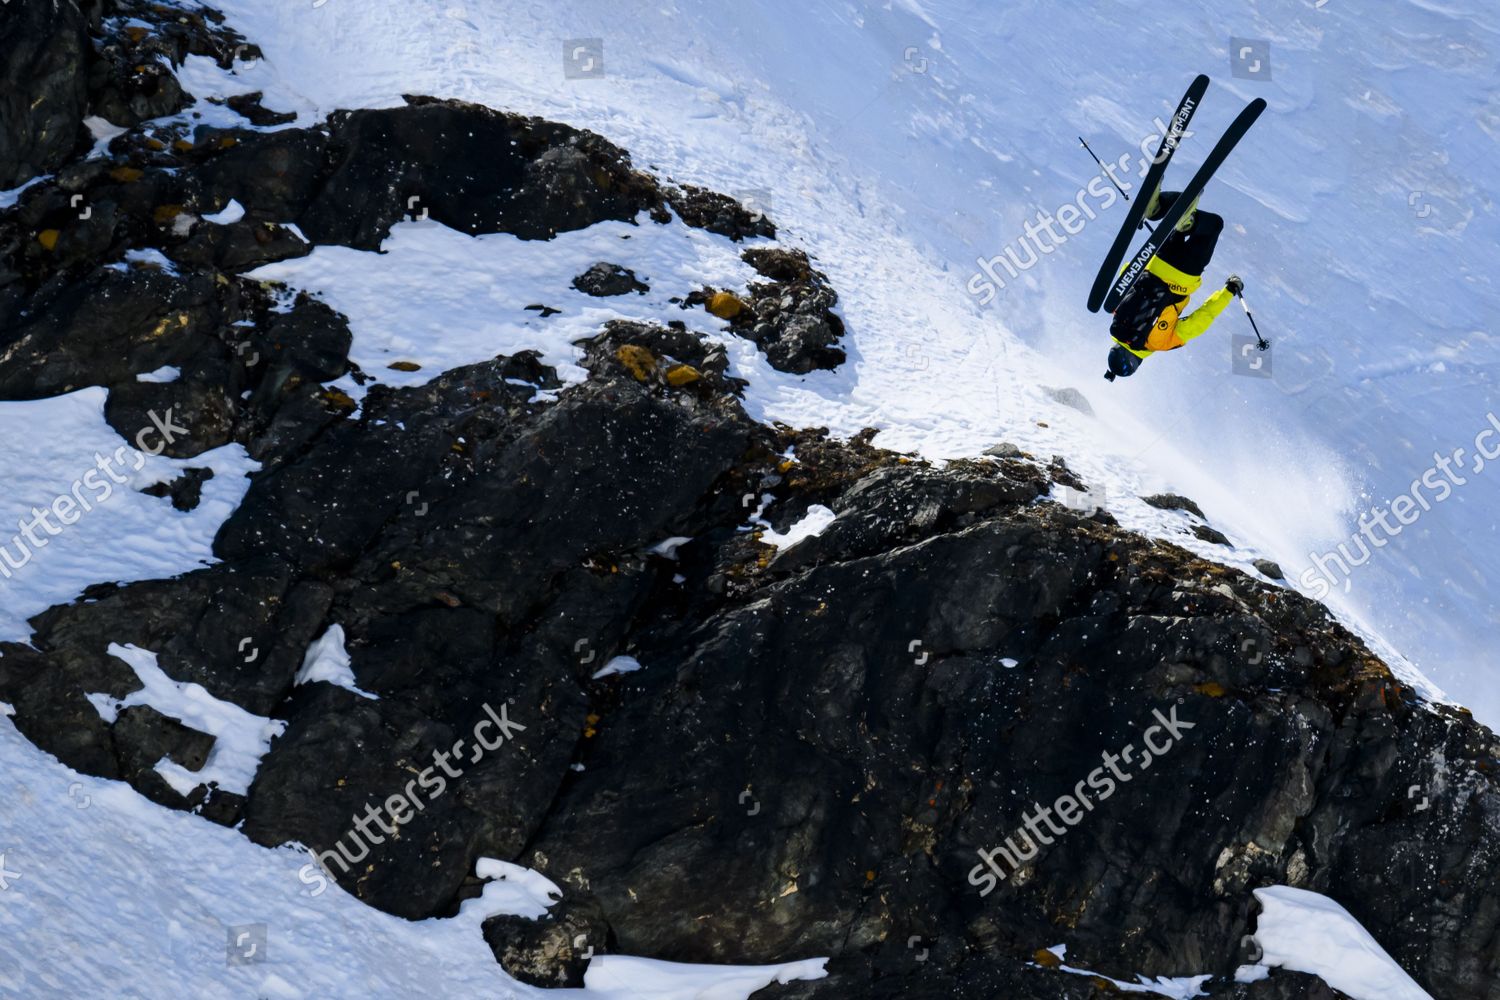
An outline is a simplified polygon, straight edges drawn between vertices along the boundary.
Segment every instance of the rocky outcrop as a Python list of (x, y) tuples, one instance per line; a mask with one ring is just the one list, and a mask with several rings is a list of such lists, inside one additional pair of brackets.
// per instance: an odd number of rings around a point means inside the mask
[(844, 351), (835, 345), (845, 332), (843, 322), (833, 310), (839, 298), (824, 274), (812, 268), (804, 251), (756, 246), (743, 252), (742, 258), (770, 282), (752, 284), (744, 297), (727, 290), (697, 289), (684, 300), (684, 306), (701, 305), (710, 313), (729, 322), (731, 331), (756, 343), (774, 369), (797, 374), (838, 367), (847, 359)]
[(88, 15), (76, 0), (45, 3), (40, 0), (17, 0), (0, 19), (0, 137), (0, 190), (11, 189), (38, 175), (54, 170), (74, 155), (89, 139), (83, 121), (87, 114), (86, 74), (82, 71), (89, 45), (87, 33)]
[[(1116, 976), (1214, 974), (1211, 995), (1263, 999), (1335, 996), (1304, 976), (1232, 985), (1259, 885), (1288, 884), (1334, 894), (1434, 996), (1500, 999), (1500, 915), (1487, 888), (1500, 873), (1499, 742), (1460, 710), (1427, 706), (1317, 603), (1049, 499), (1055, 488), (1089, 489), (1059, 458), (1043, 465), (1013, 447), (940, 468), (821, 431), (762, 426), (746, 414), (724, 347), (680, 321), (609, 323), (580, 345), (589, 380), (567, 387), (531, 353), (497, 357), (394, 390), (350, 365), (348, 323), (325, 305), (242, 278), (243, 269), (327, 242), (372, 249), (404, 214), (425, 214), (457, 229), (543, 239), (600, 221), (679, 218), (728, 238), (771, 237), (770, 223), (722, 195), (661, 185), (600, 136), (469, 105), (413, 98), (406, 108), (342, 113), (313, 129), (197, 131), (156, 149), (139, 129), (116, 139), (106, 160), (69, 163), (0, 220), (0, 397), (25, 400), (97, 383), (110, 387), (109, 421), (128, 438), (163, 407), (179, 415), (178, 458), (237, 441), (263, 464), (213, 546), (220, 562), (169, 580), (99, 586), (34, 618), (30, 644), (0, 644), (0, 696), (27, 737), (76, 769), (113, 778), (270, 845), (302, 842), (350, 893), (404, 918), (449, 914), (477, 891), (475, 860), (501, 857), (543, 872), (565, 891), (549, 917), (492, 919), (483, 932), (502, 964), (531, 983), (577, 984), (587, 951), (745, 964), (830, 955), (829, 979), (770, 987), (768, 997), (1094, 997), (1107, 987), (1053, 967), (1037, 950), (1066, 942), (1070, 964)], [(185, 793), (161, 780), (156, 761), (201, 770), (207, 736), (146, 708), (104, 719), (88, 696), (124, 697), (140, 685), (111, 643), (152, 650), (166, 675), (285, 725), (244, 796), (205, 782)], [(767, 280), (729, 301), (691, 292), (788, 371), (842, 362), (833, 288), (800, 251), (755, 245), (744, 256)], [(296, 681), (308, 649), (339, 626), (355, 682)], [(822, 532), (786, 548), (767, 543), (818, 506), (835, 515)], [(158, 491), (189, 505), (202, 479), (187, 474)], [(204, 222), (233, 199), (246, 210), (236, 223)], [(347, 376), (364, 388), (359, 402), (327, 383)], [(170, 383), (136, 379), (166, 365), (181, 371)]]
[(633, 271), (620, 265), (600, 261), (575, 278), (572, 284), (575, 289), (596, 297), (606, 297), (646, 292), (650, 288), (638, 279)]
[(9, 189), (35, 177), (58, 169), (86, 150), (93, 140), (85, 119), (94, 116), (111, 125), (125, 127), (182, 110), (191, 102), (172, 71), (190, 54), (211, 57), (227, 68), (235, 58), (255, 58), (259, 50), (222, 24), (222, 16), (211, 9), (191, 9), (140, 0), (10, 0), (0, 21), (0, 164), (0, 189)]

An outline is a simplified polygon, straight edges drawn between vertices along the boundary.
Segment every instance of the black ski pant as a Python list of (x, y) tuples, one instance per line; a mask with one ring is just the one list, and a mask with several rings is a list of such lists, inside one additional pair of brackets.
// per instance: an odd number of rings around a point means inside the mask
[(1222, 216), (1209, 212), (1197, 211), (1191, 228), (1184, 232), (1174, 232), (1155, 255), (1164, 262), (1188, 275), (1201, 276), (1210, 262), (1224, 224)]

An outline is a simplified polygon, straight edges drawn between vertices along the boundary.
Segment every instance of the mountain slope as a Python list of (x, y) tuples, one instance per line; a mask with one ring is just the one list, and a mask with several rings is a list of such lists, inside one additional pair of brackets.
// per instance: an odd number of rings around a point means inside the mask
[[(100, 864), (139, 869), (140, 853), (67, 847), (87, 840), (88, 794), (151, 829), (143, 848), (298, 875), (295, 887), (248, 876), (185, 888), (178, 869), (136, 923), (168, 929), (141, 946), (190, 983), (298, 996), (349, 975), (430, 974), (403, 949), (438, 949), (457, 989), (511, 989), (487, 957), (528, 982), (683, 997), (711, 987), (738, 996), (781, 978), (783, 995), (844, 995), (878, 981), (899, 994), (1085, 995), (1056, 959), (1151, 979), (1165, 995), (1328, 996), (1293, 975), (1230, 983), (1256, 918), (1251, 889), (1282, 883), (1328, 891), (1420, 981), (1447, 996), (1490, 997), (1494, 916), (1468, 887), (1490, 882), (1496, 862), (1492, 736), (1399, 661), (1393, 670), (1319, 606), (1266, 580), (1278, 571), (1220, 534), (1191, 500), (1147, 494), (1156, 474), (1075, 393), (1048, 388), (1053, 365), (967, 305), (898, 217), (902, 202), (805, 142), (819, 121), (743, 95), (691, 61), (656, 59), (613, 101), (642, 103), (612, 131), (661, 130), (642, 147), (695, 165), (675, 184), (572, 125), (382, 88), (410, 83), (455, 90), (468, 50), (401, 45), (402, 10), (346, 9), (322, 25), (350, 72), (305, 78), (208, 17), (128, 5), (92, 29), (119, 66), (184, 64), (183, 83), (130, 90), (141, 125), (118, 136), (97, 123), (95, 153), (16, 193), (0, 222), (3, 410), (18, 477), (5, 510), (86, 491), (93, 450), (130, 471), (103, 500), (12, 538), (0, 686), (17, 730), (70, 765), (197, 816), (168, 818), (132, 794), (43, 763), (2, 721), (16, 802), (66, 783), (68, 802), (14, 814), (34, 880), (5, 919), (31, 955), (50, 953), (58, 928), (136, 905), (118, 878), (91, 910), (65, 894)], [(197, 966), (231, 892), (276, 918), (293, 957), (284, 969)], [(383, 947), (349, 952), (321, 979), (290, 977), (336, 936), (300, 915), (311, 899), (356, 905), (347, 893), (418, 924), (357, 917)], [(690, 185), (702, 163), (719, 172), (784, 166), (770, 192), (729, 198)], [(295, 48), (328, 6), (231, 12)], [(756, 112), (704, 126), (670, 100), (685, 87)], [(22, 962), (12, 979), (27, 991), (76, 987), (82, 971)], [(1209, 489), (1211, 520), (1236, 534), (1258, 520)], [(314, 859), (204, 834), (212, 821), (266, 846), (305, 843)], [(1070, 835), (1048, 842), (1030, 816), (1053, 801)], [(619, 959), (620, 951), (719, 965), (706, 970)], [(870, 446), (874, 437), (940, 458), (990, 453), (943, 464)], [(139, 955), (113, 970), (125, 992), (146, 980)], [(536, 103), (545, 81), (518, 64), (511, 82)], [(922, 77), (942, 62), (907, 50), (904, 71)], [(166, 911), (187, 895), (194, 911), (183, 934)], [(1005, 361), (976, 374), (981, 338)], [(443, 15), (482, 38), (497, 22)], [(868, 33), (869, 20), (853, 15), (824, 30)], [(98, 538), (131, 542), (92, 564)], [(782, 229), (776, 191), (797, 190)], [(839, 53), (850, 71), (879, 47)], [(329, 95), (367, 109), (328, 113)]]

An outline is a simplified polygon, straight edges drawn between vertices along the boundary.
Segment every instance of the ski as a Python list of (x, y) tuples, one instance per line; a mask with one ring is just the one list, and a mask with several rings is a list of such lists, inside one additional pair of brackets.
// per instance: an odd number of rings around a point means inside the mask
[(1208, 75), (1200, 75), (1193, 80), (1179, 104), (1159, 145), (1141, 189), (1142, 196), (1128, 206), (1126, 218), (1097, 274), (1088, 299), (1088, 309), (1092, 312), (1098, 311), (1127, 251), (1133, 234), (1140, 226), (1144, 218), (1150, 195), (1161, 181), (1168, 164), (1182, 137), (1210, 82)]
[(1231, 124), (1187, 186), (1183, 190), (1156, 228), (1115, 281), (1104, 301), (1104, 310), (1113, 313), (1162, 244), (1173, 234), (1175, 227), (1183, 215), (1199, 196), (1214, 173), (1265, 109), (1267, 101), (1258, 97), (1248, 105)]

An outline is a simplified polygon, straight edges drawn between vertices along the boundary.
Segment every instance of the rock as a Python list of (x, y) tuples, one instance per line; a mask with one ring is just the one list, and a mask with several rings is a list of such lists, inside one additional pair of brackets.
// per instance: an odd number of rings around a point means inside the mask
[(983, 454), (993, 457), (1005, 458), (1020, 457), (1023, 453), (1020, 448), (1009, 442), (1001, 442), (985, 450)]
[[(1053, 455), (1049, 462), (1047, 468), (1054, 482), (1058, 484), (1080, 492), (1089, 492), (1089, 488), (1067, 465), (1063, 456)], [(1101, 487), (1099, 493), (1102, 498), (1103, 491)]]
[(617, 264), (601, 262), (595, 264), (582, 274), (574, 278), (572, 285), (575, 289), (596, 297), (605, 297), (629, 294), (633, 292), (643, 294), (649, 290), (648, 286), (637, 279), (634, 272)]
[(637, 381), (644, 382), (648, 380), (656, 367), (656, 361), (649, 349), (635, 344), (626, 344), (616, 350), (615, 357)]
[(7, 7), (0, 25), (0, 138), (0, 191), (16, 187), (36, 176), (53, 171), (87, 147), (91, 137), (82, 122), (87, 115), (86, 65), (91, 46), (86, 34), (87, 16), (77, 0), (22, 0)]
[(1223, 533), (1207, 525), (1193, 525), (1190, 530), (1192, 534), (1200, 540), (1208, 543), (1232, 547), (1231, 542)]
[(1094, 416), (1094, 411), (1084, 395), (1078, 390), (1072, 387), (1056, 388), (1043, 386), (1043, 390), (1050, 397), (1059, 403), (1077, 410), (1089, 416)]
[(760, 274), (774, 282), (784, 284), (810, 283), (825, 276), (813, 270), (804, 251), (775, 247), (752, 247), (743, 253), (742, 258)]
[(727, 237), (737, 242), (748, 237), (775, 238), (776, 228), (763, 213), (750, 211), (738, 201), (718, 193), (690, 185), (683, 185), (678, 188), (667, 188), (664, 193), (673, 210), (689, 225)]
[(192, 103), (190, 97), (179, 84), (170, 67), (157, 61), (153, 46), (132, 44), (125, 35), (111, 40), (98, 49), (90, 80), (91, 102), (94, 112), (115, 126), (130, 127), (149, 120), (175, 114)]
[(119, 383), (166, 366), (186, 367), (204, 347), (219, 318), (218, 292), (209, 276), (182, 279), (151, 269), (122, 271), (101, 267), (72, 287), (45, 290), (33, 299), (27, 320), (11, 327), (0, 360), (0, 399), (33, 399), (72, 391), (87, 385)]
[(215, 742), (214, 737), (190, 728), (145, 705), (123, 709), (111, 730), (121, 759), (121, 776), (152, 799), (166, 805), (182, 808), (185, 801), (155, 770), (158, 762), (167, 759), (191, 771), (199, 771), (206, 762)]
[[(314, 243), (334, 243), (375, 250), (395, 220), (418, 213), (469, 234), (508, 232), (522, 239), (543, 239), (609, 219), (628, 221), (658, 203), (659, 195), (652, 179), (632, 171), (627, 154), (598, 136), (541, 120), (501, 114), (462, 102), (413, 99), (407, 108), (336, 113), (330, 120), (331, 169), (296, 222)], [(245, 186), (251, 179), (241, 176), (235, 180)]]
[(760, 273), (774, 278), (770, 284), (753, 284), (749, 290), (749, 301), (728, 291), (697, 291), (686, 297), (685, 305), (703, 305), (711, 314), (730, 321), (730, 330), (755, 342), (766, 353), (768, 362), (779, 370), (802, 375), (816, 369), (832, 369), (843, 363), (847, 355), (835, 345), (845, 332), (842, 321), (832, 310), (838, 298), (823, 274), (812, 268), (804, 252), (760, 247), (745, 250), (742, 258)]
[(203, 483), (214, 476), (213, 469), (201, 468), (186, 468), (182, 475), (169, 482), (159, 482), (145, 488), (140, 492), (159, 497), (170, 497), (174, 509), (181, 511), (195, 510), (201, 501)]
[(268, 110), (261, 104), (264, 94), (258, 90), (252, 93), (230, 96), (226, 101), (227, 106), (247, 119), (254, 125), (264, 127), (292, 123), (298, 116), (292, 112), (279, 113)]
[(1254, 567), (1261, 573), (1271, 580), (1281, 581), (1285, 579), (1283, 572), (1279, 564), (1273, 561), (1262, 559), (1253, 560)]
[(745, 302), (731, 292), (723, 291), (717, 291), (708, 297), (706, 308), (713, 315), (721, 319), (731, 320), (738, 316), (748, 308)]
[[(705, 390), (708, 401), (720, 400), (726, 395), (739, 395), (745, 383), (726, 375), (729, 365), (727, 354), (721, 346), (707, 343), (687, 330), (626, 321), (610, 321), (601, 335), (584, 342), (586, 354), (584, 365), (597, 376), (617, 364), (624, 367), (636, 380), (678, 388), (693, 386)], [(658, 358), (665, 359), (665, 368), (658, 364)]]
[(1145, 503), (1156, 508), (1166, 510), (1185, 511), (1190, 513), (1202, 520), (1207, 520), (1201, 509), (1190, 499), (1174, 494), (1159, 494), (1142, 498)]
[(259, 56), (259, 49), (223, 23), (224, 17), (211, 9), (180, 9), (141, 0), (113, 0), (105, 6), (111, 18), (95, 28), (101, 40), (91, 48), (86, 75), (91, 112), (118, 126), (127, 127), (184, 110), (192, 101), (173, 73), (190, 54), (212, 59), (222, 68), (228, 70), (236, 56)]
[(491, 917), (483, 923), (484, 938), (502, 967), (513, 977), (531, 985), (545, 988), (580, 987), (591, 957), (608, 952), (608, 927), (596, 902), (586, 898), (582, 900), (568, 899), (553, 906), (544, 917), (535, 920), (519, 916)]
[(1226, 996), (1236, 1000), (1354, 1000), (1346, 994), (1329, 986), (1316, 976), (1274, 969), (1270, 977), (1253, 984), (1236, 984)]

